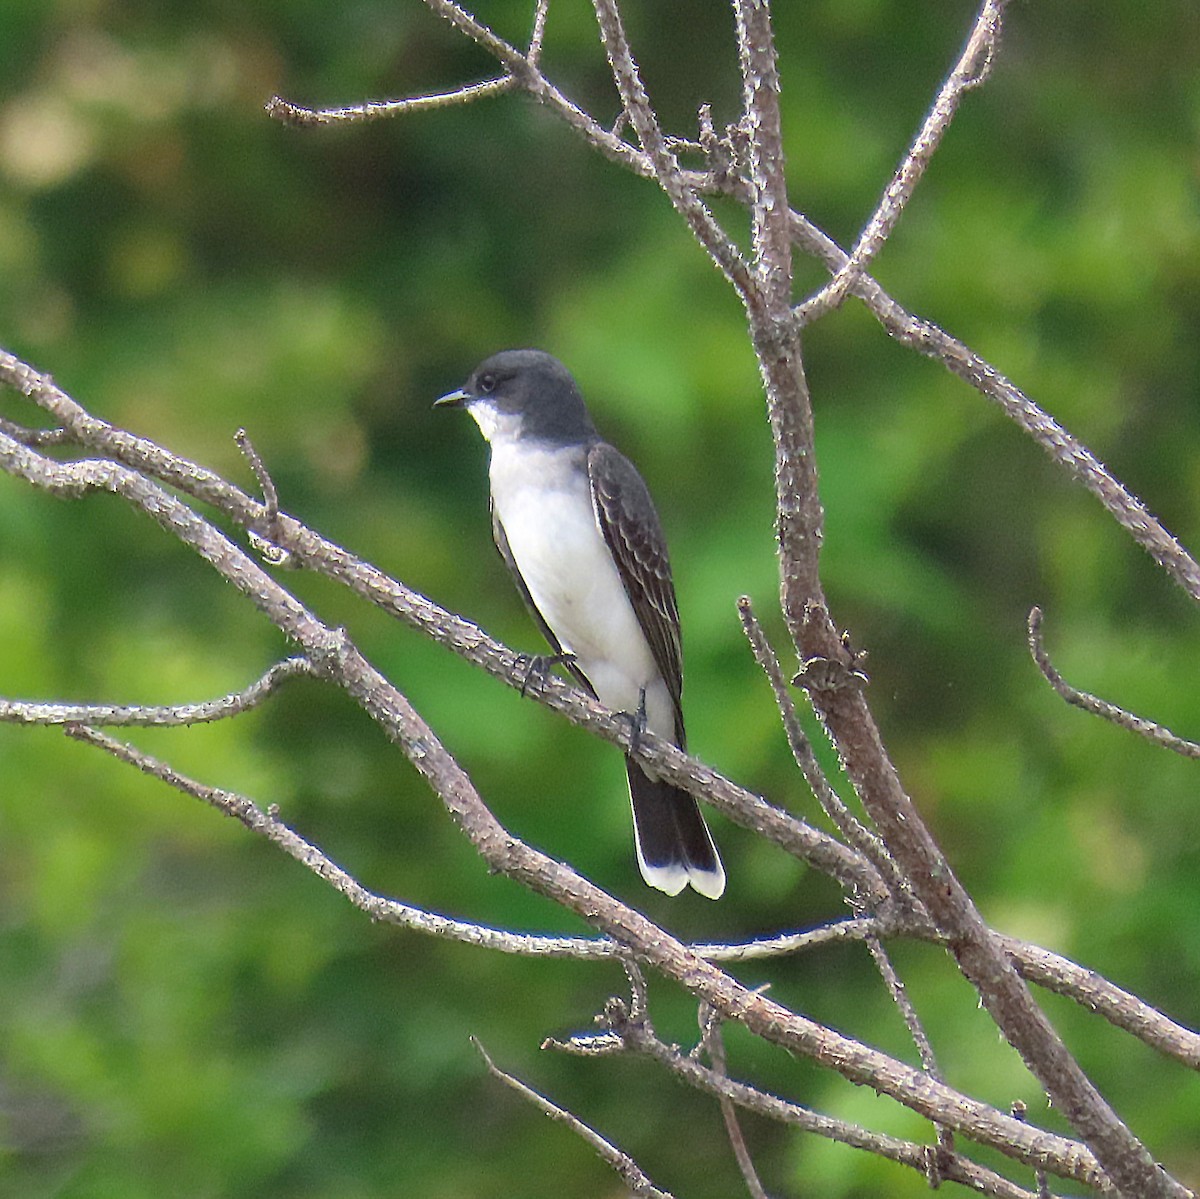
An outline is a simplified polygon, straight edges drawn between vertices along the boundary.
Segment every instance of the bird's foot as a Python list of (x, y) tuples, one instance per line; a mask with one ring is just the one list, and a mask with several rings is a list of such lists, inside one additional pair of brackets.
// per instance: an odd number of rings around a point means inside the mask
[(520, 689), (520, 697), (525, 697), (529, 685), (534, 681), (540, 687), (555, 665), (572, 665), (576, 660), (575, 654), (559, 652), (554, 654), (540, 655), (521, 654), (518, 658), (517, 669), (523, 673)]
[(643, 686), (639, 692), (638, 706), (635, 712), (623, 712), (619, 714), (628, 721), (630, 726), (629, 739), (629, 752), (634, 755), (639, 751), (642, 737), (647, 728), (646, 697), (646, 690)]

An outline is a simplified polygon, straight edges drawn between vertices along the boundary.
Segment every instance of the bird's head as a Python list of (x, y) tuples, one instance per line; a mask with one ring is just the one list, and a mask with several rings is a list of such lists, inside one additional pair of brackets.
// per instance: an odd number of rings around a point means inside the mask
[(528, 437), (537, 440), (566, 443), (595, 437), (595, 430), (577, 385), (568, 370), (552, 356), (537, 349), (504, 350), (491, 356), (478, 365), (461, 388), (439, 398), (434, 407), (463, 407), (470, 413), (489, 442), (506, 438)]

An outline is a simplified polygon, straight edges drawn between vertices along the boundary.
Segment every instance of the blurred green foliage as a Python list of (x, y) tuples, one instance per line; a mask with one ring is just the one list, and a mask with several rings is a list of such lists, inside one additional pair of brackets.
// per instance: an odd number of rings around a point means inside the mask
[[(737, 595), (752, 594), (776, 638), (770, 443), (738, 305), (654, 187), (605, 163), (529, 101), (513, 97), (371, 126), (292, 132), (263, 117), (270, 93), (323, 105), (449, 88), (487, 75), (488, 60), (415, 2), (10, 0), (0, 10), (0, 343), (48, 371), (91, 410), (249, 483), (231, 434), (245, 424), (272, 469), (289, 511), (518, 647), (538, 644), (488, 540), (483, 448), (470, 425), (429, 408), (491, 350), (530, 343), (556, 352), (577, 373), (602, 429), (641, 465), (671, 537), (687, 644), (687, 713), (695, 752), (779, 802), (810, 810), (734, 616)], [(617, 1141), (680, 1198), (737, 1194), (740, 1184), (713, 1105), (636, 1062), (567, 1060), (535, 1051), (542, 1036), (581, 1029), (622, 980), (616, 968), (514, 960), (372, 926), (316, 879), (218, 816), (53, 731), (0, 729), (0, 1194), (32, 1197), (551, 1197), (621, 1193), (587, 1149), (487, 1078), (467, 1036)], [(824, 570), (836, 617), (870, 653), (871, 699), (906, 782), (990, 921), (1089, 964), (1192, 1026), (1200, 1020), (1200, 826), (1196, 767), (1065, 707), (1039, 679), (1023, 648), (1027, 608), (1044, 605), (1050, 647), (1068, 678), (1185, 732), (1200, 731), (1196, 618), (1184, 597), (1042, 453), (956, 378), (893, 345), (853, 302), (807, 337), (827, 525)], [(1200, 543), (1200, 75), (1200, 25), (1188, 0), (1090, 5), (1014, 6), (992, 79), (969, 99), (875, 272), (900, 301), (959, 335), (1087, 441), (1187, 544)], [(243, 685), (286, 650), (278, 634), (198, 560), (112, 498), (63, 505), (0, 476), (0, 695), (133, 702), (197, 701)], [(286, 578), (330, 623), (342, 623), (429, 718), (507, 824), (687, 936), (728, 937), (813, 925), (843, 910), (832, 885), (717, 819), (731, 887), (720, 905), (646, 892), (634, 872), (618, 755), (323, 582)], [(347, 699), (302, 681), (260, 711), (223, 725), (130, 737), (188, 772), (270, 803), (370, 887), (445, 911), (513, 928), (564, 928), (562, 913), (485, 872), (422, 783)], [(861, 227), (958, 49), (972, 6), (827, 0), (777, 6), (793, 202), (845, 243)], [(1200, 1082), (1066, 1003), (1047, 999), (1073, 1050), (1158, 1156), (1200, 1186)], [(631, 38), (666, 123), (685, 134), (705, 99), (728, 121), (738, 105), (730, 12), (713, 0), (628, 4)], [(897, 955), (953, 1084), (1061, 1125), (938, 951), (899, 945)], [(904, 1030), (861, 950), (843, 949), (742, 971), (806, 1013), (911, 1059)], [(923, 1181), (864, 1155), (748, 1120), (747, 1136), (772, 1194), (924, 1194)], [(919, 1137), (927, 1130), (895, 1106), (730, 1031), (732, 1068), (808, 1105)], [(546, 55), (552, 77), (604, 122), (617, 112), (588, 5), (555, 0)], [(658, 985), (653, 1015), (668, 1038), (694, 1039), (692, 1005)], [(481, 0), (479, 12), (510, 38), (524, 37), (531, 3)]]

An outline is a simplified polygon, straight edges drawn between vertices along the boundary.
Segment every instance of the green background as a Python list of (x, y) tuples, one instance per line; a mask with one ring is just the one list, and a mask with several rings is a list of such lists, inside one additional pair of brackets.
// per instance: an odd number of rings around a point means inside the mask
[[(0, 10), (0, 344), (47, 371), (92, 411), (250, 484), (232, 432), (246, 426), (297, 517), (521, 649), (539, 644), (488, 540), (484, 448), (468, 419), (429, 410), (483, 355), (512, 344), (546, 347), (574, 369), (602, 430), (640, 464), (671, 539), (686, 640), (688, 729), (696, 753), (777, 802), (812, 813), (735, 617), (736, 596), (752, 594), (778, 646), (769, 431), (738, 304), (654, 187), (607, 164), (525, 97), (341, 129), (288, 131), (262, 115), (269, 94), (325, 105), (449, 88), (487, 76), (488, 59), (415, 1), (110, 3), (96, 0), (8, 0)], [(536, 1049), (542, 1037), (580, 1030), (623, 981), (616, 967), (517, 960), (372, 925), (314, 877), (228, 820), (51, 730), (0, 727), (0, 1195), (87, 1197), (617, 1196), (619, 1182), (581, 1143), (487, 1078), (467, 1036), (622, 1145), (679, 1198), (738, 1194), (741, 1184), (713, 1104), (638, 1061), (568, 1059)], [(989, 921), (1092, 966), (1193, 1027), (1200, 1021), (1200, 813), (1197, 767), (1062, 705), (1035, 672), (1023, 645), (1028, 607), (1044, 605), (1050, 648), (1068, 678), (1186, 733), (1200, 732), (1196, 614), (1181, 592), (997, 410), (937, 366), (901, 349), (853, 302), (807, 335), (827, 533), (823, 567), (835, 617), (870, 654), (871, 701), (905, 781)], [(1087, 442), (1187, 545), (1200, 542), (1200, 76), (1200, 23), (1190, 2), (1014, 5), (993, 79), (970, 97), (875, 271), (900, 302), (964, 339)], [(200, 561), (114, 498), (63, 504), (0, 476), (0, 695), (155, 704), (201, 700), (244, 685), (287, 650), (278, 634)], [(731, 883), (721, 904), (649, 893), (635, 876), (619, 755), (317, 578), (283, 577), (329, 623), (341, 623), (427, 717), (509, 827), (689, 938), (736, 938), (817, 924), (845, 912), (832, 883), (714, 818)], [(130, 735), (186, 772), (269, 803), (372, 889), (507, 928), (576, 929), (559, 911), (486, 872), (422, 782), (347, 698), (300, 681), (256, 713), (212, 727)], [(792, 202), (845, 244), (860, 229), (956, 54), (972, 16), (969, 4), (826, 0), (777, 6)], [(1082, 1063), (1159, 1158), (1200, 1186), (1200, 1081), (1062, 1000), (1043, 997)], [(629, 35), (666, 124), (688, 134), (700, 101), (733, 118), (738, 94), (730, 12), (715, 1), (628, 4)], [(1062, 1127), (940, 951), (903, 944), (895, 952), (953, 1085)], [(912, 1061), (914, 1052), (863, 950), (851, 947), (737, 971), (801, 1011)], [(746, 1135), (772, 1194), (924, 1194), (921, 1178), (859, 1153), (747, 1118)], [(889, 1102), (730, 1031), (731, 1070), (818, 1109), (920, 1139), (928, 1129)], [(589, 5), (556, 0), (548, 26), (547, 71), (605, 123), (617, 113)], [(664, 1036), (691, 1043), (694, 1006), (659, 983), (652, 1012)], [(480, 13), (514, 41), (525, 37), (532, 4), (482, 0)], [(817, 286), (821, 270), (801, 262), (799, 287)], [(30, 416), (10, 392), (0, 412)]]

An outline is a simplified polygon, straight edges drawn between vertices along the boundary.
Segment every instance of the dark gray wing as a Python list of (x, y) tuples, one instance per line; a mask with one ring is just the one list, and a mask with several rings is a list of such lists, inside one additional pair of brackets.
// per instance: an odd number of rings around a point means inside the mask
[(612, 554), (625, 589), (660, 672), (674, 700), (677, 744), (684, 746), (684, 729), (681, 705), (682, 661), (679, 615), (665, 538), (647, 486), (631, 463), (612, 446), (598, 441), (589, 447), (587, 461), (594, 510), (600, 528)]
[[(564, 654), (562, 646), (537, 607), (519, 570), (512, 554), (504, 528), (493, 506), (491, 511), (493, 540), (513, 579), (519, 593), (536, 624), (555, 654), (560, 656)], [(590, 682), (574, 662), (568, 658), (562, 664), (585, 691), (595, 697), (595, 692)]]

